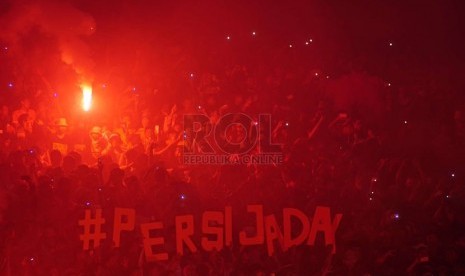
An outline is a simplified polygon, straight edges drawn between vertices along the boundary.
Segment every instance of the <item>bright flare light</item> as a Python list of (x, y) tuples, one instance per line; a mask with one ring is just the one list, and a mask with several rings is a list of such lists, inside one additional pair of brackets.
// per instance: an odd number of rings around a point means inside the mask
[(83, 110), (87, 112), (88, 111), (90, 110), (92, 102), (92, 89), (90, 86), (86, 85), (82, 85), (81, 87), (82, 91), (82, 104)]

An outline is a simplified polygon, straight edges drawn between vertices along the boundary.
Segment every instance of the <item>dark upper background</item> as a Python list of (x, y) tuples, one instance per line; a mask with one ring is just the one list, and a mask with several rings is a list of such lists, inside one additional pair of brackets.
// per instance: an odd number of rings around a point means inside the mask
[[(311, 68), (333, 76), (340, 76), (352, 71), (364, 71), (388, 81), (405, 85), (428, 85), (434, 82), (452, 89), (460, 89), (464, 65), (464, 1), (371, 1), (367, 0), (345, 1), (340, 0), (314, 1), (142, 1), (116, 0), (44, 1), (10, 1), (0, 2), (0, 21), (3, 30), (0, 39), (3, 50), (0, 56), (1, 90), (6, 90), (9, 83), (14, 81), (16, 93), (33, 93), (34, 87), (46, 90), (70, 91), (83, 79), (96, 83), (108, 83), (119, 90), (130, 84), (145, 87), (156, 87), (167, 78), (183, 78), (190, 72), (214, 70), (226, 64), (269, 64), (282, 66)], [(71, 55), (72, 61), (63, 62), (63, 51)], [(304, 42), (310, 39), (314, 41), (307, 48)], [(255, 38), (250, 34), (256, 32)]]

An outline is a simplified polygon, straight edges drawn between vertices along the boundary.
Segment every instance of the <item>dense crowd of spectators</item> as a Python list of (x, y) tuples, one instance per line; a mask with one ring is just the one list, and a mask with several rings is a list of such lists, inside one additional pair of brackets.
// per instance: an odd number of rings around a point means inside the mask
[[(465, 119), (462, 107), (443, 91), (426, 88), (386, 86), (374, 92), (378, 96), (330, 94), (331, 80), (317, 71), (251, 69), (244, 66), (234, 66), (222, 72), (198, 72), (188, 87), (194, 93), (181, 95), (174, 101), (155, 102), (152, 92), (121, 93), (119, 109), (103, 120), (68, 118), (38, 93), (16, 101), (1, 102), (0, 127), (0, 267), (3, 275), (465, 275), (464, 165)], [(314, 247), (302, 245), (268, 258), (264, 246), (240, 247), (237, 242), (220, 252), (201, 252), (180, 257), (174, 254), (174, 215), (188, 213), (200, 214), (204, 210), (221, 210), (226, 204), (234, 207), (235, 234), (251, 223), (246, 217), (245, 206), (254, 203), (264, 204), (266, 213), (278, 213), (285, 207), (296, 207), (311, 215), (317, 205), (327, 206), (344, 215), (336, 235), (337, 251), (334, 255), (320, 242)], [(196, 131), (185, 124), (201, 113), (210, 119), (201, 126), (201, 132), (214, 126), (227, 113), (247, 114), (255, 126), (260, 114), (270, 114), (271, 120), (257, 126), (263, 137), (279, 145), (284, 162), (265, 164), (185, 164), (182, 157), (187, 152), (201, 155), (203, 150)], [(170, 261), (146, 264), (142, 251), (140, 231), (124, 234), (121, 248), (113, 248), (109, 238), (97, 249), (83, 251), (79, 236), (83, 230), (77, 223), (87, 208), (103, 208), (108, 223), (103, 228), (110, 234), (113, 207), (136, 208), (137, 223), (160, 220), (164, 222)], [(243, 127), (230, 127), (225, 135), (229, 141), (243, 141), (250, 133)], [(372, 81), (365, 73), (350, 73), (340, 84)], [(246, 154), (259, 154), (267, 151), (258, 144)]]

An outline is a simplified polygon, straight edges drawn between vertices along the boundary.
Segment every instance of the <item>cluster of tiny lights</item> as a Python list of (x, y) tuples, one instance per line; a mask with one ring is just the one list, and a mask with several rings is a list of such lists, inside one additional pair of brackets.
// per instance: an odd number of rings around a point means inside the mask
[[(306, 41), (305, 40), (305, 45), (307, 46), (311, 44), (313, 42), (313, 38), (312, 40), (311, 38)], [(252, 36), (256, 36), (257, 33), (254, 31), (252, 31), (251, 34)], [(392, 47), (393, 46), (393, 42), (388, 42), (389, 47)], [(231, 36), (227, 35), (226, 38), (226, 40), (231, 40)], [(293, 44), (289, 44), (288, 46), (289, 48), (293, 48)], [(390, 82), (388, 85), (389, 86), (391, 86)]]
[[(305, 41), (305, 45), (310, 45), (313, 41), (313, 39), (307, 39), (309, 40)], [(256, 36), (257, 35), (256, 31), (252, 31), (251, 34), (252, 36)], [(226, 39), (227, 40), (231, 40), (231, 36), (227, 34)], [(8, 87), (12, 88), (13, 87), (13, 83), (8, 83)], [(293, 44), (289, 44), (288, 46), (289, 48), (293, 48), (294, 46)], [(2, 47), (5, 51), (9, 49), (7, 46)], [(391, 47), (394, 45), (392, 44), (394, 43), (390, 42), (387, 44)], [(193, 75), (195, 74), (191, 73), (188, 75), (192, 78), (195, 76)], [(102, 84), (102, 88), (106, 88), (106, 84)], [(132, 91), (135, 92), (136, 90), (135, 86), (134, 88), (133, 86)], [(56, 93), (54, 93), (54, 97), (56, 97), (59, 95)], [(390, 87), (391, 85), (391, 83), (387, 83), (387, 86)], [(328, 79), (331, 77), (328, 75), (325, 77)], [(315, 73), (315, 76), (318, 77), (318, 73)], [(404, 124), (407, 124), (407, 121), (404, 121)]]
[[(311, 45), (309, 44), (313, 42), (313, 39), (308, 39), (310, 40), (305, 41), (305, 45)], [(251, 34), (252, 36), (256, 36), (258, 34), (254, 31), (252, 31)], [(14, 86), (13, 83), (8, 83), (8, 87), (12, 88)], [(56, 91), (53, 95), (56, 99), (58, 96), (58, 92), (57, 94)], [(226, 38), (227, 40), (231, 40), (231, 36), (227, 35)], [(188, 75), (192, 78), (195, 76), (193, 75), (195, 74), (191, 73)], [(293, 48), (293, 44), (289, 44), (288, 48)], [(106, 84), (102, 84), (102, 88), (106, 88), (107, 86)], [(389, 46), (393, 46), (393, 42), (389, 42)], [(8, 50), (8, 47), (6, 46), (3, 47), (4, 50)], [(315, 77), (318, 77), (319, 75), (318, 73), (314, 73)], [(136, 91), (136, 87), (133, 87), (132, 90), (134, 92)], [(390, 87), (391, 85), (391, 83), (387, 83), (387, 86)], [(328, 79), (331, 77), (328, 75), (327, 74), (326, 79)], [(407, 124), (407, 121), (404, 121), (404, 124)], [(452, 174), (452, 177), (454, 177), (454, 174)]]
[[(309, 44), (313, 42), (313, 39), (308, 39), (310, 40), (305, 41), (305, 45), (311, 45)], [(8, 83), (8, 87), (11, 88), (14, 86), (13, 83)], [(252, 36), (256, 36), (257, 32), (253, 31), (251, 32)], [(58, 93), (56, 92), (52, 95), (56, 98), (58, 97)], [(227, 35), (226, 38), (227, 40), (231, 40), (231, 36)], [(192, 78), (195, 76), (193, 75), (195, 74), (191, 73), (188, 75)], [(136, 92), (136, 87), (133, 87), (131, 91)], [(102, 84), (102, 88), (106, 88), (107, 86), (106, 84)], [(3, 48), (5, 51), (9, 49), (7, 48), (9, 47), (5, 46)], [(393, 42), (389, 42), (389, 46), (393, 46)], [(293, 48), (293, 44), (289, 44), (289, 48)], [(315, 77), (318, 77), (319, 75), (318, 73), (314, 73)], [(391, 83), (387, 83), (387, 86), (390, 87), (391, 85)], [(328, 79), (331, 77), (328, 75), (325, 77)], [(407, 122), (405, 119), (404, 124), (407, 124)], [(454, 174), (452, 174), (452, 177), (454, 177)]]

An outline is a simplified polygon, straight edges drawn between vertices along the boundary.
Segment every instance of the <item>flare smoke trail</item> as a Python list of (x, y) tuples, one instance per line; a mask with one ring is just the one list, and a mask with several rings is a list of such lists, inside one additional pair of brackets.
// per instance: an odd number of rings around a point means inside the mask
[(88, 80), (92, 78), (92, 71), (94, 63), (91, 57), (89, 48), (86, 43), (85, 39), (94, 33), (96, 29), (95, 22), (92, 16), (78, 9), (71, 4), (65, 1), (23, 1), (11, 0), (7, 11), (0, 19), (0, 25), (3, 29), (0, 35), (0, 39), (9, 45), (12, 52), (17, 55), (22, 55), (22, 51), (18, 50), (20, 42), (29, 35), (31, 31), (37, 29), (40, 33), (57, 41), (58, 50), (60, 54), (61, 61), (71, 66), (81, 79)]

